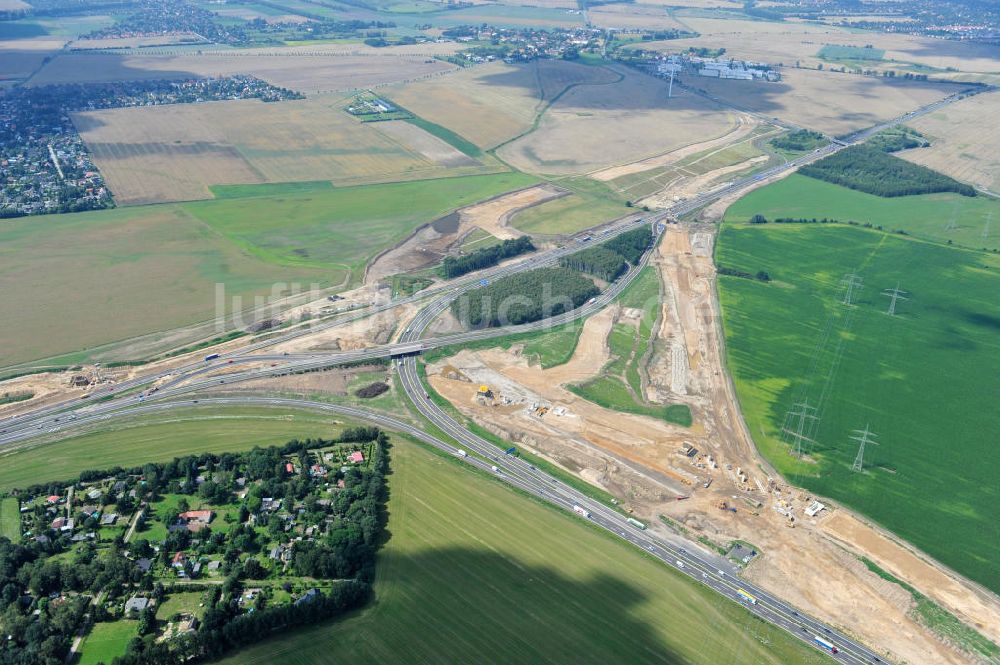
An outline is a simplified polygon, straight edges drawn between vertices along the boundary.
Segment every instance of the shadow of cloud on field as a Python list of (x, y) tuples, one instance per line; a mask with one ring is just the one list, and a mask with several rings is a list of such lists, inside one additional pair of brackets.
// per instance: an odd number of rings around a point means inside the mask
[[(339, 662), (472, 663), (679, 663), (688, 661), (631, 612), (648, 599), (640, 587), (603, 572), (584, 580), (570, 579), (554, 567), (534, 565), (512, 557), (483, 550), (456, 547), (412, 552), (380, 551), (375, 597), (370, 605), (343, 618), (292, 632), (229, 655), (222, 663), (239, 664)], [(688, 610), (678, 601), (676, 611), (679, 617)]]
[[(679, 111), (690, 110), (705, 111), (706, 101), (680, 89), (675, 83), (672, 97), (668, 97), (668, 84), (661, 79), (630, 69), (627, 76), (641, 78), (640, 84), (646, 87), (644, 95), (634, 95), (635, 89), (623, 81), (588, 81), (571, 82), (572, 89), (557, 100), (554, 107), (569, 107), (577, 109), (624, 110), (636, 111), (670, 109)], [(519, 64), (514, 68), (483, 76), (479, 79), (482, 84), (513, 88), (523, 88), (531, 91), (538, 98), (538, 87), (534, 78), (526, 77), (520, 69), (535, 66), (531, 64)], [(590, 94), (572, 94), (585, 89)]]
[[(63, 84), (114, 83), (126, 81), (161, 80), (185, 80), (206, 78), (205, 74), (182, 70), (137, 68), (127, 64), (130, 56), (111, 53), (79, 52), (69, 52), (55, 57), (38, 71), (30, 83), (32, 87)], [(173, 56), (162, 55), (164, 62)]]

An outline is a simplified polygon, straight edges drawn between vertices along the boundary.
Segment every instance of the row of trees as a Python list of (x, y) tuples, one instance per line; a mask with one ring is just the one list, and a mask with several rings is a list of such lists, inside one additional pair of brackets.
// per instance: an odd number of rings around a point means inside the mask
[(940, 173), (895, 157), (874, 147), (862, 145), (850, 147), (814, 163), (802, 167), (799, 172), (804, 175), (882, 197), (892, 197), (925, 194), (939, 192), (953, 192), (966, 196), (976, 196), (975, 189)]
[(562, 266), (590, 274), (609, 282), (615, 280), (627, 270), (627, 263), (622, 256), (602, 245), (598, 245), (575, 253), (560, 260)]
[(569, 268), (559, 267), (555, 268), (542, 268), (502, 278), (485, 287), (473, 291), (452, 304), (453, 314), (467, 326), (472, 328), (495, 327), (528, 323), (557, 315), (572, 310), (598, 294), (599, 290), (590, 279)]
[(444, 278), (453, 278), (477, 270), (497, 265), (501, 261), (536, 249), (529, 236), (522, 236), (515, 239), (508, 239), (497, 245), (480, 249), (458, 257), (448, 256), (442, 261), (441, 272)]

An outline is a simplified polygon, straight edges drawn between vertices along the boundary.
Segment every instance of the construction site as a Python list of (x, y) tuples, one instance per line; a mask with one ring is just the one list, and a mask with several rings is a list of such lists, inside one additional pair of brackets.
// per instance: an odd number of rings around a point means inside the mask
[[(528, 451), (538, 454), (619, 497), (625, 510), (654, 526), (692, 538), (744, 568), (745, 577), (845, 626), (863, 626), (864, 635), (877, 636), (895, 658), (909, 662), (965, 662), (965, 656), (930, 634), (913, 619), (910, 594), (869, 571), (860, 557), (878, 562), (883, 568), (906, 573), (908, 579), (940, 592), (936, 599), (972, 625), (988, 628), (998, 609), (988, 595), (975, 594), (894, 539), (840, 507), (787, 484), (761, 460), (744, 425), (720, 353), (712, 253), (714, 235), (711, 226), (668, 226), (653, 261), (662, 279), (663, 297), (651, 355), (643, 373), (645, 397), (652, 402), (683, 402), (691, 408), (694, 422), (689, 429), (660, 419), (608, 409), (579, 397), (568, 388), (598, 375), (611, 358), (607, 339), (614, 325), (629, 321), (630, 309), (613, 306), (585, 321), (574, 353), (567, 363), (544, 369), (531, 361), (520, 344), (507, 349), (465, 350), (427, 365), (429, 384), (477, 424)], [(796, 575), (799, 570), (823, 570), (824, 574)]]

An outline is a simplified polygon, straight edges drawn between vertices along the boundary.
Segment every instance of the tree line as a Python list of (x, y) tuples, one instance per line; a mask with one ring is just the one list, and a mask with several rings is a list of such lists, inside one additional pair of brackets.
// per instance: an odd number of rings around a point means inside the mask
[(442, 276), (447, 279), (457, 277), (467, 273), (496, 265), (502, 261), (536, 249), (529, 236), (522, 236), (515, 239), (507, 239), (499, 244), (479, 249), (461, 256), (448, 256), (442, 261), (441, 270)]
[(799, 172), (803, 175), (882, 197), (892, 197), (944, 192), (953, 192), (965, 196), (976, 196), (974, 188), (935, 171), (895, 157), (875, 147), (860, 145), (850, 147), (811, 164), (801, 167)]

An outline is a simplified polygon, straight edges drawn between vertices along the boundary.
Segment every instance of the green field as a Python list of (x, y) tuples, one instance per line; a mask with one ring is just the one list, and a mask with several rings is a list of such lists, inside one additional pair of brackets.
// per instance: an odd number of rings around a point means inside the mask
[(204, 614), (205, 608), (198, 605), (204, 600), (204, 592), (178, 592), (176, 593), (170, 593), (157, 608), (156, 617), (158, 621), (167, 621), (172, 616), (177, 613), (184, 612), (200, 617)]
[(881, 61), (884, 56), (885, 50), (867, 46), (862, 47), (842, 45), (835, 45), (827, 44), (822, 47), (818, 53), (818, 57), (825, 60), (836, 61)]
[(652, 559), (568, 515), (545, 507), (453, 462), (395, 437), (390, 488), (388, 545), (379, 553), (375, 604), (345, 620), (300, 631), (241, 651), (220, 662), (244, 665), (269, 663), (298, 664), (441, 663), (812, 663), (829, 662), (821, 654), (756, 619), (735, 603), (725, 601)]
[[(995, 405), (1000, 364), (1000, 256), (945, 246), (854, 227), (813, 225), (740, 225), (727, 222), (719, 239), (717, 263), (753, 273), (769, 271), (773, 282), (720, 276), (719, 285), (729, 362), (745, 418), (761, 452), (790, 480), (860, 511), (945, 564), (994, 591), (1000, 591), (1000, 572), (995, 563), (1000, 531), (992, 509), (1000, 497), (996, 476), (1000, 458), (994, 435), (1000, 428), (1000, 414)], [(817, 443), (806, 443), (807, 460), (798, 462), (778, 434), (788, 423), (786, 414), (804, 399), (818, 408), (819, 424), (805, 433)], [(859, 445), (849, 437), (868, 424), (878, 435), (879, 446), (866, 449), (864, 474), (850, 472)], [(843, 305), (842, 277), (853, 272), (861, 276), (864, 285), (853, 307)], [(898, 283), (910, 298), (899, 303), (897, 316), (887, 316), (888, 299), (880, 293)], [(897, 199), (904, 210), (914, 210), (914, 202)]]
[(93, 626), (83, 643), (81, 649), (81, 655), (75, 665), (96, 665), (100, 663), (110, 664), (114, 658), (123, 654), (129, 641), (137, 635), (138, 622), (133, 620), (122, 620), (98, 623)]
[(5, 537), (15, 543), (19, 542), (21, 537), (19, 503), (17, 497), (5, 497), (0, 500), (0, 537)]
[(621, 204), (599, 198), (583, 196), (579, 194), (571, 194), (564, 197), (548, 201), (526, 209), (513, 215), (510, 221), (511, 226), (525, 233), (533, 235), (558, 235), (574, 233), (623, 216), (630, 210)]
[(951, 193), (886, 198), (875, 196), (793, 173), (783, 180), (749, 193), (728, 208), (725, 220), (744, 222), (758, 212), (770, 220), (776, 217), (807, 218), (830, 218), (845, 222), (851, 220), (883, 227), (891, 231), (902, 230), (914, 236), (976, 248), (1000, 249), (1000, 201), (985, 196), (967, 197)]
[(311, 187), (298, 186), (296, 191), (281, 186), (280, 194), (272, 194), (272, 186), (260, 186), (258, 196), (247, 195), (249, 187), (240, 186), (238, 196), (227, 186), (212, 189), (225, 199), (184, 203), (184, 209), (251, 255), (273, 264), (293, 267), (302, 266), (338, 271), (349, 271), (356, 281), (367, 261), (380, 251), (400, 241), (419, 226), (450, 211), (535, 182), (534, 178), (518, 173), (502, 173), (387, 184), (337, 188), (319, 182)]
[(50, 480), (65, 480), (77, 476), (81, 471), (142, 464), (146, 462), (167, 461), (177, 456), (206, 452), (218, 453), (249, 449), (256, 445), (263, 446), (281, 444), (292, 438), (331, 437), (340, 431), (343, 422), (330, 415), (294, 409), (259, 407), (236, 408), (207, 406), (202, 408), (178, 409), (168, 414), (139, 417), (113, 425), (110, 429), (7, 452), (0, 456), (0, 491)]
[(346, 286), (360, 281), (365, 263), (380, 251), (394, 245), (418, 227), (458, 207), (532, 184), (532, 179), (517, 172), (336, 189), (327, 182), (215, 188), (218, 199), (194, 203), (145, 206), (63, 215), (0, 221), (0, 288), (5, 294), (0, 309), (5, 324), (0, 332), (0, 367), (64, 354), (75, 354), (63, 365), (85, 360), (87, 349), (140, 335), (163, 331), (212, 319), (217, 315), (216, 284), (225, 285), (226, 312), (233, 310), (232, 297), (241, 297), (244, 308), (252, 304), (256, 295), (271, 296), (273, 285), (300, 285), (300, 293), (315, 284), (322, 288)]

